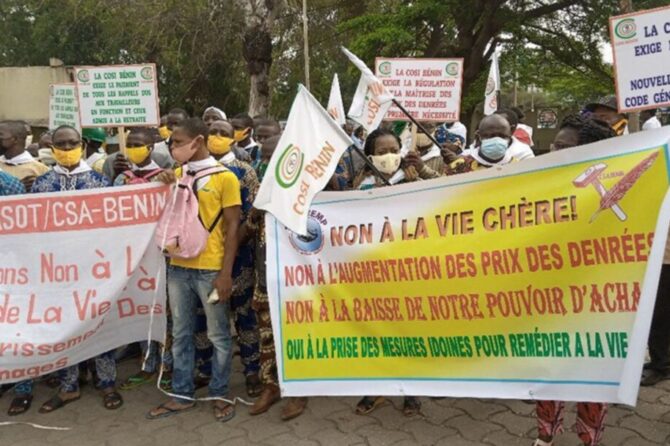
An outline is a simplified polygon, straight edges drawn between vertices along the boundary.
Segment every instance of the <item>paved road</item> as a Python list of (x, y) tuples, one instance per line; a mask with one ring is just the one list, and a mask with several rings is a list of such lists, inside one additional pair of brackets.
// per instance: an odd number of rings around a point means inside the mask
[[(38, 405), (50, 396), (51, 390), (40, 384), (37, 389), (35, 406), (25, 416), (8, 418), (4, 413), (12, 395), (7, 393), (0, 401), (0, 421), (24, 421), (53, 426), (65, 426), (73, 428), (64, 432), (40, 430), (24, 426), (0, 426), (0, 446), (66, 445), (71, 446), (113, 446), (268, 445), (278, 446), (361, 445), (428, 445), (463, 446), (489, 445), (500, 446), (531, 445), (535, 434), (533, 406), (513, 400), (423, 399), (423, 415), (410, 419), (403, 417), (399, 410), (401, 398), (392, 398), (392, 405), (387, 405), (366, 416), (355, 415), (352, 410), (358, 398), (312, 398), (304, 415), (289, 422), (279, 421), (280, 403), (266, 414), (255, 417), (248, 416), (246, 407), (238, 405), (237, 417), (225, 424), (213, 422), (210, 406), (204, 403), (194, 410), (168, 419), (149, 421), (144, 419), (145, 411), (164, 400), (158, 390), (149, 386), (124, 393), (125, 405), (115, 412), (103, 409), (99, 395), (89, 387), (84, 388), (82, 399), (50, 415), (37, 414)], [(649, 389), (642, 389), (636, 410), (622, 406), (611, 407), (603, 444), (607, 446), (670, 445), (670, 381)], [(240, 396), (245, 391), (238, 363), (234, 374), (231, 391)], [(576, 435), (568, 430), (555, 444), (559, 446), (578, 445)], [(135, 362), (127, 361), (120, 365), (120, 376), (124, 378), (134, 371)], [(574, 406), (569, 406), (566, 421), (568, 428), (574, 421)]]

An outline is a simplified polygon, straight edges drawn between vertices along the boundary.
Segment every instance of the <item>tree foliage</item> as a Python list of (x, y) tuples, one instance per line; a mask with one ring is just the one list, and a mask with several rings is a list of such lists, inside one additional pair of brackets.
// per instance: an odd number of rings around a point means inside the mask
[[(268, 94), (272, 97), (271, 114), (285, 118), (298, 82), (304, 82), (303, 43), (300, 0), (252, 0), (262, 6), (272, 3), (273, 16), (263, 24), (252, 24), (244, 0), (105, 0), (1, 0), (0, 5), (0, 66), (46, 65), (50, 57), (60, 58), (68, 65), (89, 65), (152, 62), (158, 64), (160, 77), (159, 89), (163, 108), (181, 106), (198, 113), (208, 105), (217, 105), (232, 114), (248, 109), (250, 77), (259, 63), (270, 70)], [(575, 105), (613, 89), (612, 68), (602, 60), (601, 48), (608, 45), (607, 18), (618, 13), (620, 1), (613, 0), (308, 0), (312, 91), (319, 100), (326, 101), (333, 73), (339, 73), (346, 104), (358, 79), (358, 74), (338, 49), (342, 45), (348, 46), (371, 65), (375, 57), (459, 57), (465, 60), (463, 111), (469, 115), (482, 100), (490, 56), (494, 50), (501, 51), (501, 67), (507, 90), (517, 81), (521, 87), (536, 85), (554, 102)], [(665, 5), (668, 0), (635, 0), (636, 10)], [(259, 53), (254, 53), (253, 25), (263, 31)], [(273, 51), (268, 60), (268, 44)]]

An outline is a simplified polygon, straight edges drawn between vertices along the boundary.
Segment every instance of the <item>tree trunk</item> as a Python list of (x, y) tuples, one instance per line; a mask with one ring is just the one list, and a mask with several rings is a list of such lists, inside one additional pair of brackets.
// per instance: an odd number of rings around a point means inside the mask
[(248, 112), (250, 116), (267, 116), (271, 100), (271, 92), (269, 82), (269, 74), (272, 63), (272, 30), (276, 15), (282, 4), (281, 0), (236, 0), (238, 7), (244, 11), (245, 15), (246, 28), (243, 39), (243, 55), (247, 64), (248, 73), (250, 78), (250, 86)]

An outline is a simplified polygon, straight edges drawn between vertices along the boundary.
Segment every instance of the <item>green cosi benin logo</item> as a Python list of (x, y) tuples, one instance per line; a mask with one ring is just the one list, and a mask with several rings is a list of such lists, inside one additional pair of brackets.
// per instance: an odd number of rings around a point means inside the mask
[(624, 19), (618, 22), (615, 26), (615, 35), (621, 39), (628, 39), (632, 38), (636, 36), (636, 26), (635, 21), (632, 17), (628, 19)]
[(454, 76), (458, 75), (459, 71), (459, 64), (456, 62), (451, 62), (446, 65), (445, 70), (446, 75), (450, 76)]
[(148, 81), (153, 80), (153, 69), (150, 65), (141, 69), (140, 74), (142, 78)]
[(386, 76), (391, 75), (392, 69), (391, 63), (387, 61), (386, 62), (382, 62), (379, 66), (379, 73), (384, 76)]
[(89, 71), (84, 69), (85, 70), (81, 70), (77, 73), (77, 77), (79, 81), (84, 83), (89, 82), (90, 78)]
[(280, 186), (287, 189), (293, 186), (297, 181), (303, 168), (304, 160), (304, 155), (299, 147), (289, 144), (287, 148), (282, 153), (275, 167), (275, 177)]

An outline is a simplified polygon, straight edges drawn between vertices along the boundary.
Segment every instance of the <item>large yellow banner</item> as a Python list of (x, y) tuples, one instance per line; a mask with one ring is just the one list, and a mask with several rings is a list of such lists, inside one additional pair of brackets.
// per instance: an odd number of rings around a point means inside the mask
[(609, 140), (482, 172), (367, 191), (319, 195), (311, 209), (307, 236), (297, 236), (268, 216), (268, 282), (282, 389), (287, 395), (390, 394), (465, 396), (634, 402), (668, 224), (665, 216), (655, 234), (668, 186), (668, 128), (653, 132)]

